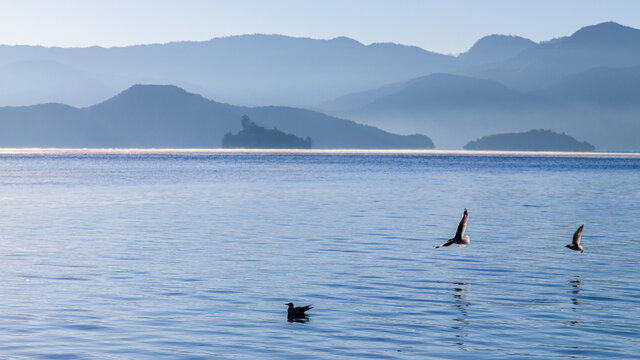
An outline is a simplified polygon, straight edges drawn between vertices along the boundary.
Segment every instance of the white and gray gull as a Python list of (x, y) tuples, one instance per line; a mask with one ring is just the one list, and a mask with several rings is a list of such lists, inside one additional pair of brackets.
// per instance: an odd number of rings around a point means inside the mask
[(573, 236), (573, 240), (571, 244), (564, 246), (572, 250), (578, 251), (578, 252), (583, 254), (584, 250), (581, 244), (580, 246), (581, 235), (583, 230), (584, 224), (577, 229)]
[(468, 213), (466, 207), (464, 210), (464, 214), (458, 226), (457, 231), (454, 237), (450, 239), (445, 243), (439, 246), (435, 244), (434, 248), (447, 247), (454, 244), (458, 244), (461, 247), (469, 245), (470, 239), (468, 235), (464, 235), (466, 228), (467, 221), (468, 217)]

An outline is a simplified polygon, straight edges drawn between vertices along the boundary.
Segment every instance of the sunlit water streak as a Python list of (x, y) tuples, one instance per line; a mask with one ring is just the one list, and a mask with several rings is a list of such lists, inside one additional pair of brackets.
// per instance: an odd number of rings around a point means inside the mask
[[(0, 352), (3, 358), (123, 359), (298, 358), (472, 358), (636, 358), (640, 344), (640, 287), (637, 244), (640, 213), (640, 156), (636, 154), (567, 154), (455, 152), (322, 151), (280, 152), (132, 149), (120, 150), (0, 149), (0, 295)], [(469, 209), (469, 248), (432, 249), (453, 235), (464, 206)], [(285, 301), (300, 305), (315, 304), (308, 323), (287, 323)], [(576, 228), (584, 222), (583, 255), (565, 248)]]

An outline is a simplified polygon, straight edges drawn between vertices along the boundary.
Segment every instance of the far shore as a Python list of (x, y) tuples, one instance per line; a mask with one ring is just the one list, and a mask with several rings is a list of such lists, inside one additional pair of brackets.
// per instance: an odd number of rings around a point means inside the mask
[(451, 156), (470, 156), (489, 157), (493, 156), (514, 157), (526, 156), (531, 157), (572, 157), (595, 158), (640, 158), (640, 153), (628, 152), (571, 152), (549, 151), (507, 151), (485, 150), (456, 150), (434, 149), (244, 149), (206, 148), (0, 148), (0, 155), (41, 154), (59, 155), (70, 154), (192, 154), (196, 155), (235, 154), (330, 154), (387, 155), (401, 154), (414, 155)]

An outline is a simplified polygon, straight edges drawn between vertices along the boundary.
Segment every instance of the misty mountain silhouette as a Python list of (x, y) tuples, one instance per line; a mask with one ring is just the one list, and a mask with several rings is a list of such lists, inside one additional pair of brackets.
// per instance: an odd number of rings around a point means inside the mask
[(505, 62), (490, 68), (469, 73), (473, 76), (494, 80), (519, 90), (530, 90), (539, 89), (550, 86), (565, 76), (597, 67), (631, 67), (639, 64), (640, 52), (640, 30), (625, 26), (612, 22), (607, 22), (596, 25), (584, 27), (569, 36), (538, 44), (526, 49)]
[[(97, 47), (79, 48), (53, 48), (38, 46), (0, 46), (0, 67), (19, 61), (45, 60), (67, 65), (113, 89), (123, 89), (138, 83), (171, 84), (212, 97), (235, 103), (258, 105), (280, 105), (307, 106), (351, 92), (377, 87), (388, 83), (407, 80), (433, 71), (446, 71), (453, 66), (453, 56), (437, 54), (416, 47), (385, 43), (366, 45), (345, 37), (328, 40), (321, 40), (274, 35), (255, 34), (219, 38), (198, 42), (181, 42), (108, 48)], [(56, 97), (76, 106), (87, 106), (103, 100), (104, 96), (88, 99), (80, 91), (64, 91), (63, 85)], [(38, 89), (38, 83), (26, 76), (17, 80), (24, 88)], [(19, 104), (33, 104), (24, 93)], [(0, 105), (16, 105), (1, 97)], [(69, 83), (76, 80), (70, 75)]]
[[(632, 135), (640, 132), (640, 50), (640, 30), (609, 22), (580, 29), (570, 36), (530, 46), (504, 62), (475, 71), (474, 76), (432, 75), (421, 77), (402, 83), (395, 83), (375, 89), (349, 94), (318, 106), (321, 110), (333, 115), (346, 117), (394, 132), (427, 132), (442, 148), (454, 148), (464, 146), (463, 140), (478, 137), (483, 134), (522, 131), (533, 128), (547, 128), (560, 132), (569, 132), (594, 144), (601, 150), (640, 151), (640, 139)], [(524, 46), (527, 41), (515, 40)], [(506, 40), (498, 37), (486, 40)]]
[(509, 110), (518, 109), (524, 109), (541, 105), (544, 99), (536, 94), (522, 93), (509, 88), (495, 81), (451, 74), (432, 74), (402, 83), (395, 83), (376, 89), (346, 95), (317, 106), (321, 111), (346, 117), (353, 116), (361, 118), (371, 115), (390, 113), (405, 113), (481, 109)]
[(468, 66), (475, 66), (505, 61), (523, 51), (536, 45), (534, 41), (522, 37), (510, 35), (499, 35), (495, 34), (483, 37), (479, 40), (466, 52), (459, 55), (458, 58), (462, 63)]
[[(89, 106), (103, 100), (116, 89), (127, 88), (137, 83), (158, 84), (172, 84), (207, 97), (240, 104), (305, 106), (309, 107), (347, 94), (380, 88), (388, 84), (399, 83), (431, 74), (446, 72), (498, 81), (516, 90), (534, 90), (549, 86), (566, 75), (596, 67), (635, 67), (640, 50), (639, 30), (609, 22), (578, 29), (573, 35), (537, 44), (517, 36), (491, 35), (478, 40), (468, 51), (457, 57), (439, 54), (415, 47), (389, 43), (364, 44), (346, 37), (323, 40), (259, 34), (216, 38), (206, 41), (113, 47), (61, 48), (37, 46), (0, 46), (0, 79), (7, 79), (0, 86), (0, 105), (24, 105), (45, 102), (59, 102), (77, 106)], [(34, 71), (16, 71), (14, 67), (30, 63)], [(61, 74), (50, 79), (39, 74)]]
[(324, 104), (324, 110), (333, 115), (346, 117), (394, 132), (427, 132), (444, 148), (462, 147), (465, 141), (488, 132), (500, 132), (521, 131), (532, 128), (550, 128), (556, 131), (573, 133), (594, 143), (599, 149), (622, 151), (640, 151), (640, 139), (634, 135), (640, 131), (640, 67), (628, 68), (597, 68), (566, 76), (552, 86), (538, 91), (523, 92), (514, 90), (494, 81), (448, 74), (435, 74), (370, 91), (352, 94)]
[(276, 128), (300, 136), (312, 136), (315, 148), (432, 148), (433, 144), (428, 137), (421, 135), (403, 136), (389, 133), (376, 128), (302, 109), (282, 107), (241, 107), (216, 102), (174, 86), (148, 85), (135, 85), (108, 100), (90, 107), (81, 109), (58, 104), (47, 104), (23, 107), (0, 107), (0, 147), (173, 147), (182, 148), (205, 147), (220, 147), (224, 133), (240, 131), (239, 118), (245, 113), (268, 128)]
[(594, 151), (596, 147), (586, 142), (579, 142), (574, 138), (563, 133), (559, 134), (549, 130), (540, 129), (521, 133), (509, 133), (486, 136), (466, 144), (464, 148), (470, 150), (509, 150), (532, 151), (576, 151), (580, 152), (589, 151)]
[(494, 81), (449, 74), (433, 74), (427, 76), (411, 80), (395, 93), (375, 99), (360, 110), (364, 113), (375, 111), (401, 111), (424, 110), (435, 110), (457, 108), (476, 108), (509, 110), (509, 109), (533, 106), (542, 102), (532, 95), (522, 94)]
[(636, 47), (640, 46), (637, 43), (640, 38), (640, 30), (619, 24), (613, 21), (609, 21), (594, 25), (584, 27), (575, 32), (574, 34), (560, 42), (561, 46), (569, 46), (592, 47), (597, 46), (617, 48), (624, 45)]
[(629, 68), (609, 68), (603, 67), (593, 68), (579, 73), (567, 75), (551, 87), (537, 92), (545, 97), (568, 102), (579, 103), (586, 106), (616, 108), (622, 110), (635, 109), (640, 111), (640, 65)]
[[(584, 138), (602, 150), (640, 151), (638, 98), (640, 57), (640, 30), (610, 22), (580, 28), (571, 35), (539, 43), (515, 36), (491, 35), (478, 40), (469, 50), (458, 57), (438, 54), (415, 47), (387, 43), (366, 45), (346, 37), (323, 40), (272, 35), (242, 35), (197, 42), (183, 42), (108, 48), (50, 48), (38, 46), (0, 46), (0, 104), (24, 104), (49, 101), (85, 106), (101, 101), (114, 89), (127, 88), (136, 83), (173, 84), (188, 91), (225, 102), (212, 102), (201, 97), (183, 101), (189, 105), (179, 106), (182, 94), (167, 95), (167, 103), (154, 103), (161, 93), (141, 95), (126, 93), (130, 99), (138, 99), (130, 104), (120, 97), (81, 110), (67, 121), (83, 119), (73, 131), (85, 131), (92, 136), (85, 143), (112, 143), (117, 137), (121, 143), (142, 145), (148, 138), (164, 143), (209, 145), (208, 133), (192, 134), (189, 129), (194, 128), (222, 134), (240, 129), (226, 123), (245, 113), (267, 128), (275, 127), (298, 136), (312, 135), (316, 147), (332, 147), (350, 144), (354, 147), (370, 147), (374, 141), (382, 147), (423, 146), (422, 138), (393, 138), (360, 125), (315, 112), (290, 107), (268, 106), (252, 108), (233, 106), (224, 103), (308, 105), (334, 116), (345, 117), (397, 133), (427, 133), (443, 148), (460, 148), (469, 139), (488, 133), (523, 131), (533, 128), (546, 128)], [(51, 126), (38, 113), (41, 109), (2, 109), (3, 113), (20, 114), (39, 126)], [(177, 116), (184, 116), (181, 127), (174, 122)], [(130, 119), (126, 126), (112, 119)], [(365, 134), (361, 143), (353, 131)], [(206, 113), (211, 114), (212, 124), (202, 116)], [(150, 103), (144, 106), (144, 96), (148, 96)], [(157, 131), (153, 123), (161, 124)]]

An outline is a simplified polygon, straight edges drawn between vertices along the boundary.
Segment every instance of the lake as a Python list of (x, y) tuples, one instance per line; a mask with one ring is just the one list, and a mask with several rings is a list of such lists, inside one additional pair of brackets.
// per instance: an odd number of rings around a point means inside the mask
[[(640, 254), (637, 246), (640, 221), (640, 154), (544, 154), (461, 152), (220, 151), (192, 150), (0, 150), (0, 354), (6, 359), (330, 359), (335, 358), (414, 359), (437, 358), (497, 359), (556, 358), (636, 358), (640, 352)], [(453, 236), (465, 207), (469, 212), (467, 232), (471, 239), (469, 247), (432, 248)], [(313, 306), (307, 322), (287, 322), (285, 302)], [(565, 248), (580, 225), (585, 224), (582, 239), (584, 254)]]

